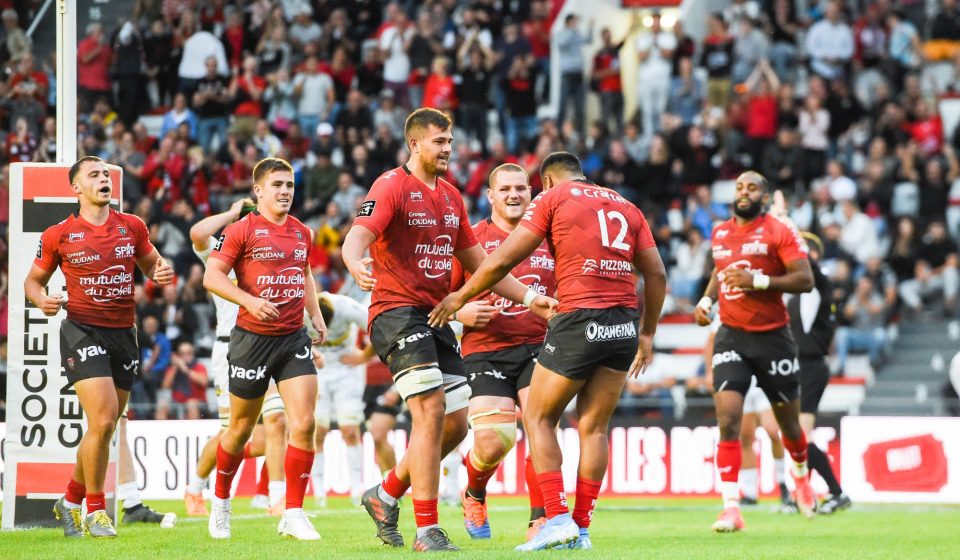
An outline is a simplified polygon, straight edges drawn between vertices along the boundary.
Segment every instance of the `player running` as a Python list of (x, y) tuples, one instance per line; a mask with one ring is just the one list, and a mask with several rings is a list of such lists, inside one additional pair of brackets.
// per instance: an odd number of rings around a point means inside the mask
[(794, 227), (763, 210), (769, 199), (767, 180), (759, 173), (748, 171), (737, 177), (734, 217), (714, 227), (712, 251), (715, 266), (704, 295), (694, 310), (696, 322), (703, 327), (709, 325), (711, 308), (719, 293), (720, 327), (716, 335), (712, 360), (714, 393), (720, 436), (716, 457), (724, 508), (711, 528), (718, 532), (733, 532), (745, 527), (740, 511), (738, 478), (742, 459), (739, 440), (744, 399), (754, 377), (770, 401), (782, 433), (783, 445), (791, 455), (797, 507), (806, 517), (814, 516), (815, 498), (809, 482), (806, 439), (798, 421), (799, 408), (796, 347), (788, 327), (788, 318), (781, 294), (807, 292), (815, 285), (805, 245)]
[[(301, 540), (319, 540), (320, 536), (303, 512), (303, 499), (314, 457), (314, 410), (317, 392), (317, 378), (311, 355), (311, 344), (324, 342), (326, 330), (317, 301), (317, 293), (308, 259), (312, 242), (310, 229), (289, 214), (294, 194), (293, 170), (288, 162), (277, 158), (264, 158), (253, 169), (254, 192), (257, 198), (257, 210), (225, 228), (208, 260), (203, 282), (206, 289), (241, 306), (230, 340), (228, 353), (231, 420), (217, 447), (216, 488), (208, 528), (211, 538), (220, 539), (231, 538), (230, 494), (232, 482), (244, 457), (243, 449), (259, 416), (270, 379), (275, 379), (287, 412), (290, 435), (284, 463), (287, 486), (285, 510), (278, 526), (280, 535)], [(302, 321), (305, 306), (318, 337), (312, 341), (307, 335)], [(236, 271), (237, 285), (227, 276), (231, 269)]]
[[(458, 550), (439, 526), (437, 508), (440, 460), (464, 439), (467, 431), (466, 413), (470, 392), (455, 336), (450, 327), (434, 328), (427, 324), (428, 312), (449, 289), (454, 256), (469, 273), (476, 269), (485, 256), (470, 226), (466, 210), (459, 191), (443, 179), (452, 149), (451, 120), (441, 112), (433, 109), (418, 109), (407, 118), (404, 133), (411, 155), (407, 164), (383, 174), (375, 181), (342, 247), (344, 263), (361, 289), (373, 291), (368, 330), (377, 353), (391, 371), (398, 390), (407, 403), (412, 422), (408, 452), (381, 484), (365, 492), (362, 502), (377, 526), (379, 539), (390, 546), (404, 546), (397, 525), (399, 513), (398, 500), (412, 483), (417, 536), (413, 549), (419, 551)], [(497, 292), (516, 302), (524, 301), (544, 316), (553, 303), (510, 277), (497, 287)], [(363, 257), (369, 247), (371, 257)]]
[[(118, 534), (105, 510), (104, 484), (109, 457), (109, 448), (120, 414), (125, 408), (133, 382), (139, 370), (139, 351), (134, 323), (135, 307), (133, 296), (134, 267), (139, 267), (146, 277), (161, 285), (170, 284), (175, 274), (151, 243), (146, 225), (139, 217), (111, 209), (112, 181), (110, 170), (102, 159), (86, 155), (70, 167), (67, 178), (78, 197), (79, 209), (64, 220), (46, 229), (42, 235), (33, 265), (24, 283), (25, 296), (47, 316), (53, 316), (64, 306), (68, 316), (60, 325), (60, 352), (62, 365), (69, 384), (73, 386), (88, 423), (78, 449), (78, 459), (65, 496), (54, 504), (54, 515), (62, 522), (65, 536), (109, 538)], [(67, 296), (46, 293), (47, 283), (58, 266), (65, 275)], [(87, 499), (87, 518), (81, 519), (81, 504)]]
[(816, 414), (830, 376), (829, 367), (826, 360), (837, 324), (830, 280), (821, 272), (817, 263), (823, 251), (823, 243), (816, 235), (803, 231), (802, 236), (807, 240), (815, 286), (811, 292), (790, 298), (787, 302), (787, 310), (790, 317), (790, 327), (798, 348), (800, 395), (800, 422), (808, 441), (807, 451), (810, 468), (816, 471), (827, 484), (830, 494), (818, 508), (818, 513), (829, 514), (851, 507), (852, 501), (842, 490), (827, 455), (809, 439), (816, 423)]
[[(560, 547), (592, 548), (588, 530), (609, 458), (607, 429), (628, 376), (642, 373), (652, 358), (652, 342), (666, 289), (665, 271), (644, 214), (614, 191), (586, 181), (576, 155), (555, 151), (544, 160), (540, 169), (544, 190), (528, 207), (518, 227), (485, 261), (460, 290), (446, 297), (430, 314), (431, 325), (441, 324), (473, 297), (487, 289), (547, 241), (555, 259), (560, 311), (551, 320), (532, 378), (523, 417), (546, 512), (547, 522), (531, 540), (516, 548), (522, 552)], [(561, 473), (562, 454), (554, 431), (566, 407), (576, 396), (579, 421), (580, 450), (575, 509), (570, 516)], [(639, 316), (634, 267), (644, 279), (644, 307), (642, 323), (638, 330)]]
[(364, 419), (364, 405), (365, 372), (362, 366), (368, 361), (357, 347), (359, 331), (366, 323), (368, 307), (345, 295), (322, 292), (319, 296), (319, 305), (328, 329), (327, 340), (318, 348), (325, 366), (318, 374), (318, 397), (315, 409), (316, 430), (315, 435), (316, 452), (311, 475), (314, 494), (319, 506), (326, 506), (326, 492), (324, 484), (324, 444), (334, 413), (346, 450), (346, 462), (350, 476), (351, 496), (358, 506), (363, 492), (363, 462), (360, 426)]
[[(216, 314), (216, 339), (212, 347), (211, 366), (217, 395), (218, 413), (221, 423), (221, 430), (205, 444), (198, 459), (195, 473), (191, 478), (184, 495), (186, 510), (189, 516), (209, 516), (202, 494), (211, 473), (216, 465), (216, 452), (220, 438), (230, 422), (229, 368), (227, 358), (230, 335), (236, 323), (239, 306), (212, 293)], [(261, 415), (262, 424), (258, 424), (245, 448), (245, 457), (257, 457), (265, 454), (264, 465), (268, 472), (267, 479), (274, 478), (267, 484), (267, 506), (272, 515), (281, 515), (285, 507), (285, 484), (283, 474), (284, 449), (286, 441), (286, 424), (283, 402), (272, 381), (265, 398)], [(251, 199), (242, 199), (234, 202), (227, 211), (205, 218), (191, 227), (190, 234), (194, 253), (206, 267), (210, 255), (217, 241), (215, 235), (229, 225), (245, 216), (257, 207)], [(236, 276), (232, 271), (229, 276), (234, 281)]]
[[(456, 319), (465, 325), (461, 341), (465, 367), (472, 393), (467, 415), (474, 434), (473, 446), (466, 457), (467, 487), (461, 494), (465, 525), (469, 535), (477, 540), (491, 538), (486, 499), (486, 486), (500, 463), (516, 443), (516, 405), (525, 408), (529, 391), (529, 385), (546, 330), (546, 322), (519, 305), (484, 291), (456, 313)], [(516, 164), (508, 163), (495, 168), (490, 175), (486, 194), (492, 209), (492, 217), (473, 226), (475, 234), (485, 251), (496, 250), (517, 227), (531, 201), (531, 189), (526, 171)], [(554, 261), (545, 241), (534, 252), (511, 271), (513, 275), (539, 293), (555, 294)], [(527, 456), (527, 480), (531, 505), (530, 527), (539, 527), (545, 514), (531, 459)], [(464, 280), (460, 268), (455, 266), (453, 288), (459, 288)]]

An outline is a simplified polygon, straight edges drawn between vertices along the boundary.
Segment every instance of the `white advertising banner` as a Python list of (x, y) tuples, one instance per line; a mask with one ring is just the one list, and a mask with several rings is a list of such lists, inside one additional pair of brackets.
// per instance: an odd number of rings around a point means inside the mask
[(960, 503), (960, 418), (920, 417), (844, 417), (841, 422), (841, 462), (844, 491), (856, 502), (949, 503)]
[[(9, 324), (7, 390), (7, 436), (4, 447), (4, 492), (2, 528), (49, 525), (55, 523), (51, 513), (54, 500), (63, 494), (73, 470), (78, 446), (85, 427), (83, 414), (75, 393), (60, 365), (59, 328), (65, 312), (49, 318), (25, 299), (23, 283), (32, 265), (42, 232), (65, 218), (78, 207), (77, 198), (68, 181), (68, 164), (15, 163), (10, 165), (9, 176), (10, 195)], [(116, 459), (114, 445), (104, 490), (108, 499), (108, 512), (115, 513), (114, 494), (116, 483)], [(57, 269), (48, 285), (49, 293), (65, 292), (63, 274)], [(115, 177), (113, 202), (119, 205), (121, 188), (121, 170), (111, 165)]]

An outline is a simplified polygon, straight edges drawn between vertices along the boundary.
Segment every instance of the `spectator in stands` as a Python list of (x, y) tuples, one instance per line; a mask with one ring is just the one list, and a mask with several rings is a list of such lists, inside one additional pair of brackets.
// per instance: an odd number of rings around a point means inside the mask
[(269, 34), (264, 35), (258, 44), (255, 52), (258, 64), (257, 73), (269, 80), (281, 69), (289, 69), (291, 61), (291, 47), (287, 37), (285, 24), (281, 23), (271, 27)]
[(934, 17), (930, 29), (929, 40), (923, 45), (923, 51), (926, 58), (931, 61), (950, 60), (957, 56), (960, 51), (960, 10), (957, 5), (957, 0), (941, 0), (940, 10)]
[[(182, 54), (182, 49), (174, 49), (174, 34), (163, 19), (155, 19), (143, 35), (141, 44), (143, 60), (143, 69), (145, 76), (148, 80), (147, 86), (147, 92), (154, 106), (164, 106), (168, 104), (176, 90), (178, 80), (177, 76), (179, 61), (174, 59), (175, 55)], [(115, 44), (115, 52), (120, 48), (119, 44)]]
[(857, 185), (845, 172), (843, 165), (839, 160), (833, 159), (828, 162), (826, 168), (826, 176), (819, 180), (814, 187), (815, 191), (822, 189), (825, 190), (831, 201), (837, 202), (857, 199)]
[(367, 190), (356, 183), (353, 176), (349, 172), (343, 171), (338, 175), (337, 184), (337, 190), (331, 199), (337, 206), (339, 210), (339, 222), (342, 223), (346, 222), (356, 213), (352, 212), (357, 205), (357, 200), (363, 198)]
[(741, 20), (739, 32), (735, 39), (734, 48), (734, 54), (733, 79), (735, 83), (743, 83), (760, 62), (768, 60), (769, 52), (769, 41), (764, 31), (757, 26), (753, 19), (745, 18)]
[(854, 54), (854, 43), (853, 34), (850, 28), (842, 19), (842, 6), (838, 0), (828, 0), (825, 6), (823, 18), (810, 27), (805, 38), (805, 52), (811, 58), (810, 66), (815, 73), (826, 79), (831, 79), (844, 76), (848, 65)]
[(272, 132), (268, 121), (264, 119), (257, 120), (254, 134), (250, 141), (256, 147), (258, 152), (264, 157), (277, 157), (282, 148), (282, 144), (279, 138)]
[(710, 244), (704, 240), (702, 231), (697, 227), (689, 227), (685, 233), (684, 239), (679, 245), (675, 253), (676, 263), (670, 274), (670, 292), (679, 308), (685, 312), (692, 312), (693, 307), (692, 303), (702, 291), (701, 289), (709, 256)]
[(705, 88), (703, 83), (694, 75), (692, 61), (689, 57), (680, 58), (678, 74), (673, 78), (668, 105), (670, 112), (679, 115), (684, 125), (692, 125), (694, 121), (701, 113), (705, 96)]
[(731, 85), (730, 81), (733, 65), (734, 38), (729, 35), (727, 24), (720, 13), (714, 13), (709, 16), (708, 23), (708, 32), (703, 43), (700, 65), (706, 68), (708, 77), (707, 90), (707, 100), (713, 106), (723, 108), (727, 106)]
[(584, 83), (584, 49), (593, 39), (594, 20), (590, 20), (587, 27), (587, 33), (583, 34), (579, 28), (580, 19), (576, 14), (570, 13), (565, 17), (563, 29), (556, 33), (554, 39), (557, 48), (556, 52), (559, 62), (561, 77), (560, 86), (560, 101), (557, 119), (558, 123), (562, 123), (566, 121), (569, 103), (573, 104), (574, 125), (579, 133), (584, 133), (585, 92)]
[(609, 143), (606, 156), (604, 160), (604, 171), (600, 182), (605, 186), (613, 189), (629, 200), (639, 200), (639, 191), (642, 184), (639, 178), (639, 169), (635, 162), (631, 159), (622, 142), (618, 140), (614, 140)]
[(292, 50), (292, 64), (297, 65), (302, 62), (305, 46), (310, 43), (318, 43), (323, 35), (323, 29), (317, 22), (313, 20), (313, 9), (308, 5), (302, 5), (294, 17), (294, 21), (291, 25), (287, 34)]
[(830, 124), (830, 116), (828, 111), (822, 107), (822, 98), (812, 93), (807, 95), (803, 108), (799, 114), (799, 124), (800, 144), (802, 151), (801, 180), (805, 186), (809, 187), (812, 180), (825, 172), (827, 151), (829, 145), (828, 133)]
[(768, 11), (765, 15), (765, 23), (764, 27), (772, 43), (769, 52), (769, 57), (772, 65), (781, 81), (791, 81), (795, 75), (794, 66), (796, 58), (798, 33), (801, 27), (797, 18), (796, 7), (795, 3), (790, 0), (775, 0), (766, 3)]
[(297, 103), (294, 86), (287, 68), (281, 68), (268, 77), (268, 86), (264, 93), (264, 101), (269, 105), (266, 121), (272, 129), (282, 134), (287, 131), (291, 123), (297, 119)]
[(644, 376), (633, 377), (625, 384), (625, 394), (641, 398), (634, 407), (634, 412), (644, 415), (650, 415), (665, 419), (673, 419), (674, 404), (670, 390), (676, 383), (676, 379), (668, 372), (668, 368), (660, 367), (655, 356)]
[(781, 125), (777, 132), (776, 141), (765, 145), (760, 168), (775, 190), (779, 189), (794, 192), (797, 187), (799, 176), (798, 172), (801, 159), (801, 152), (798, 144), (796, 131), (788, 126)]
[(475, 139), (479, 145), (482, 155), (487, 153), (488, 122), (489, 98), (491, 91), (493, 75), (492, 71), (497, 56), (479, 38), (479, 29), (474, 29), (464, 42), (458, 53), (459, 68), (457, 96), (460, 101), (460, 109), (461, 123), (467, 135), (467, 139)]
[(536, 114), (537, 108), (535, 94), (532, 57), (519, 56), (514, 58), (513, 63), (506, 77), (504, 92), (509, 113), (506, 134), (507, 150), (512, 153), (517, 153), (522, 147), (526, 148), (528, 143), (538, 131), (538, 123)]
[(197, 360), (193, 343), (183, 340), (176, 345), (176, 351), (171, 355), (170, 366), (165, 372), (158, 396), (156, 420), (165, 420), (171, 417), (171, 403), (173, 403), (173, 418), (200, 419), (202, 410), (206, 401), (207, 373), (205, 366)]
[[(600, 101), (601, 122), (605, 128), (615, 131), (618, 135), (622, 135), (624, 131), (623, 113), (624, 109), (624, 100), (622, 90), (620, 52), (626, 40), (614, 43), (609, 27), (604, 27), (601, 31), (602, 46), (594, 55), (591, 78), (591, 89), (597, 93)], [(627, 37), (633, 31), (639, 20), (634, 19), (631, 29), (626, 33)]]
[(859, 209), (854, 199), (850, 198), (839, 201), (841, 231), (840, 246), (845, 252), (853, 256), (858, 263), (865, 264), (869, 259), (881, 256), (881, 248), (876, 227), (871, 219)]
[(91, 23), (87, 28), (87, 36), (77, 44), (77, 72), (78, 96), (82, 104), (79, 109), (81, 113), (89, 111), (100, 97), (112, 97), (112, 86), (109, 75), (109, 69), (113, 56), (112, 50), (104, 34), (101, 23)]
[(182, 92), (178, 92), (174, 97), (173, 107), (164, 115), (160, 133), (160, 137), (165, 137), (172, 131), (179, 127), (181, 123), (186, 123), (189, 125), (191, 138), (196, 138), (197, 127), (198, 121), (195, 113), (191, 110), (187, 104), (187, 96)]
[(210, 30), (211, 26), (207, 24), (201, 26), (197, 31), (187, 36), (183, 46), (182, 56), (177, 74), (179, 79), (178, 90), (185, 93), (191, 97), (196, 90), (198, 82), (208, 75), (204, 62), (211, 56), (217, 60), (218, 73), (225, 76), (228, 72), (225, 50), (223, 44)]
[(872, 279), (868, 276), (861, 276), (856, 285), (856, 291), (847, 299), (843, 308), (843, 315), (849, 324), (837, 328), (835, 341), (837, 358), (835, 371), (843, 374), (846, 370), (846, 361), (851, 351), (867, 351), (872, 368), (879, 367), (886, 340), (885, 322), (887, 311), (883, 297), (876, 290)]
[(263, 114), (262, 99), (265, 90), (268, 84), (264, 78), (257, 73), (257, 59), (251, 55), (246, 55), (243, 60), (241, 73), (234, 71), (232, 80), (228, 90), (233, 108), (233, 113), (237, 120), (248, 120), (261, 118)]
[(778, 102), (776, 94), (780, 87), (779, 79), (766, 59), (761, 59), (750, 73), (744, 84), (747, 97), (747, 113), (745, 117), (746, 123), (744, 132), (747, 152), (751, 158), (751, 164), (755, 169), (761, 162), (765, 147), (773, 143), (777, 135), (778, 117)]
[(669, 96), (672, 52), (677, 48), (676, 38), (673, 34), (663, 30), (661, 26), (661, 17), (659, 12), (653, 12), (651, 29), (640, 34), (636, 41), (639, 63), (636, 88), (639, 106), (642, 114), (643, 131), (645, 135), (650, 136), (658, 131), (660, 115), (666, 108)]
[(917, 250), (917, 258), (913, 278), (900, 283), (900, 295), (908, 309), (917, 314), (922, 310), (923, 298), (937, 294), (942, 294), (947, 315), (952, 316), (957, 309), (957, 296), (960, 289), (960, 273), (958, 273), (958, 255), (956, 243), (948, 236), (945, 224), (938, 220), (929, 224)]
[(141, 352), (141, 375), (135, 379), (130, 398), (132, 407), (138, 417), (145, 418), (151, 417), (157, 400), (157, 390), (160, 386), (167, 369), (170, 365), (171, 353), (171, 345), (169, 340), (160, 329), (160, 323), (157, 317), (152, 315), (148, 315), (141, 318), (142, 324), (139, 345)]
[(18, 162), (29, 162), (35, 160), (35, 153), (39, 144), (36, 136), (31, 132), (26, 117), (20, 116), (15, 120), (14, 130), (9, 133), (4, 140), (6, 161), (11, 163)]
[(298, 99), (298, 112), (300, 125), (304, 131), (315, 131), (321, 122), (326, 122), (329, 118), (335, 102), (335, 95), (334, 84), (330, 75), (320, 70), (318, 59), (314, 56), (308, 56), (302, 68), (293, 79), (294, 93)]
[(225, 142), (228, 125), (230, 95), (228, 90), (229, 81), (226, 77), (219, 74), (218, 62), (215, 56), (210, 56), (204, 62), (206, 74), (197, 82), (196, 91), (193, 96), (193, 109), (197, 116), (197, 136), (199, 144), (205, 151), (209, 152)]
[(415, 32), (412, 37), (407, 51), (410, 61), (411, 71), (408, 82), (408, 94), (411, 107), (429, 106), (424, 104), (424, 89), (427, 78), (431, 72), (431, 68), (435, 58), (443, 53), (442, 38), (429, 12), (423, 10), (418, 15), (415, 27)]
[(889, 33), (888, 57), (891, 63), (887, 67), (887, 77), (892, 82), (895, 91), (899, 91), (903, 86), (904, 79), (907, 73), (915, 69), (920, 63), (920, 54), (921, 46), (918, 32), (914, 24), (905, 18), (902, 12), (895, 10), (888, 11), (886, 22)]
[(14, 9), (6, 8), (0, 15), (4, 29), (5, 39), (3, 45), (6, 49), (7, 56), (3, 60), (8, 60), (13, 64), (17, 64), (24, 55), (31, 54), (31, 50), (32, 44), (30, 39), (19, 25), (19, 19), (17, 13)]
[(408, 101), (408, 79), (412, 68), (408, 52), (415, 30), (408, 20), (407, 15), (397, 3), (391, 2), (387, 8), (389, 19), (385, 28), (380, 32), (379, 39), (380, 58), (384, 61), (383, 71), (384, 87), (392, 90), (398, 103), (405, 106)]
[(422, 102), (420, 106), (438, 109), (451, 115), (457, 110), (459, 103), (454, 76), (449, 74), (449, 62), (446, 57), (440, 56), (433, 60), (430, 73), (423, 84)]
[(337, 179), (342, 170), (332, 163), (332, 151), (328, 147), (316, 151), (316, 164), (306, 169), (304, 175), (304, 199), (303, 210), (306, 215), (321, 211), (336, 191), (337, 187)]

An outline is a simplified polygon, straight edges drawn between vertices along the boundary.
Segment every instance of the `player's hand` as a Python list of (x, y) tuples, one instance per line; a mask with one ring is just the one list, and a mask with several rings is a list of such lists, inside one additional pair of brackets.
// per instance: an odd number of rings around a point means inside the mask
[(400, 402), (400, 396), (399, 392), (394, 389), (390, 389), (378, 398), (378, 400), (382, 406), (397, 406)]
[(710, 316), (710, 310), (698, 305), (694, 309), (694, 318), (697, 325), (703, 327), (707, 326), (711, 324), (712, 320)]
[(66, 298), (63, 294), (60, 293), (52, 295), (41, 295), (41, 299), (37, 307), (47, 316), (52, 316), (56, 315), (66, 302)]
[(262, 298), (253, 298), (249, 303), (244, 306), (251, 315), (259, 321), (270, 322), (279, 319), (280, 315), (278, 310), (274, 304)]
[(316, 336), (311, 341), (313, 345), (323, 344), (327, 338), (327, 328), (323, 319), (322, 315), (318, 314), (318, 315), (311, 317), (311, 324), (316, 332)]
[(253, 206), (256, 204), (249, 198), (237, 199), (230, 207), (229, 210), (231, 214), (236, 216), (238, 220), (242, 209), (246, 205)]
[(453, 314), (459, 311), (466, 304), (458, 291), (447, 295), (430, 313), (428, 322), (430, 326), (437, 328), (442, 327), (448, 323), (451, 319)]
[(636, 356), (628, 372), (628, 377), (635, 378), (644, 373), (651, 362), (653, 358), (653, 337), (649, 335), (640, 334), (638, 338), (639, 345)]
[(318, 370), (323, 369), (325, 365), (325, 360), (324, 355), (319, 351), (313, 348), (312, 353), (312, 358), (314, 366)]
[(341, 357), (340, 362), (345, 365), (352, 366), (357, 366), (366, 364), (368, 360), (365, 355), (361, 352), (352, 352), (354, 353), (345, 354)]
[(556, 315), (559, 304), (557, 300), (551, 297), (543, 295), (538, 295), (533, 301), (529, 307), (530, 311), (539, 317), (547, 321), (551, 320), (555, 314)]
[(476, 328), (483, 328), (500, 312), (500, 308), (492, 305), (485, 300), (470, 302), (463, 306), (460, 310), (456, 312), (456, 319), (462, 323), (467, 327)]
[(720, 281), (729, 288), (738, 288), (742, 290), (753, 290), (754, 275), (743, 269), (732, 268), (720, 273)]
[(373, 261), (371, 257), (366, 257), (357, 261), (353, 261), (346, 263), (349, 271), (360, 288), (365, 291), (371, 291), (374, 287), (377, 280), (373, 277), (372, 272), (368, 267)]
[(162, 256), (158, 257), (153, 276), (153, 281), (160, 285), (166, 285), (171, 283), (174, 277), (174, 270), (165, 260)]

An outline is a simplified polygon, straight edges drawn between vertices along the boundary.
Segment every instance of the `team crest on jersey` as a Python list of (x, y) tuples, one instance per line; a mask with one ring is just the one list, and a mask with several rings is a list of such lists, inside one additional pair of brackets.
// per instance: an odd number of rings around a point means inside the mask
[(717, 239), (721, 239), (725, 237), (729, 234), (729, 230), (720, 230), (716, 232), (715, 236)]
[(296, 236), (298, 240), (302, 241), (303, 239), (303, 234), (300, 230), (296, 230), (295, 233)]
[(368, 217), (372, 215), (376, 205), (376, 201), (370, 200), (362, 203), (359, 208), (357, 215), (359, 217)]
[(579, 188), (570, 188), (570, 194), (574, 196), (579, 196), (583, 193), (582, 192)]
[(72, 242), (81, 241), (84, 239), (84, 232), (72, 232), (74, 233), (70, 233), (68, 238), (68, 242)]
[(75, 359), (72, 357), (68, 357), (66, 361), (69, 368), (72, 370), (75, 368)]
[[(123, 236), (127, 235), (127, 228), (123, 226), (118, 226), (118, 230), (119, 234)], [(81, 233), (81, 237), (82, 239), (82, 235)]]

